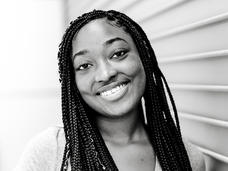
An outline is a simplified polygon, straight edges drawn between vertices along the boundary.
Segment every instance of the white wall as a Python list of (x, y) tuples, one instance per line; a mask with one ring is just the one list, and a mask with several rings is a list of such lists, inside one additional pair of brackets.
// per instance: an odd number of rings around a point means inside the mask
[(161, 68), (170, 84), (178, 109), (183, 134), (199, 147), (204, 153), (206, 158), (208, 171), (223, 171), (228, 170), (228, 117), (227, 113), (228, 109), (228, 76), (227, 78), (228, 68), (228, 1), (224, 0), (129, 0), (115, 0), (111, 1), (107, 0), (88, 0), (82, 1), (68, 0), (67, 3), (68, 8), (67, 12), (69, 20), (72, 20), (82, 13), (95, 9), (115, 9), (124, 12), (141, 24), (148, 36), (151, 42), (159, 61)]
[(63, 11), (63, 5), (61, 0), (14, 0), (6, 1), (0, 1), (0, 45), (1, 49), (0, 62), (0, 124), (0, 171), (10, 171), (14, 167), (26, 145), (29, 140), (39, 132), (52, 125), (61, 124), (60, 87), (58, 80), (57, 55), (58, 45), (60, 42), (63, 31), (64, 20)]

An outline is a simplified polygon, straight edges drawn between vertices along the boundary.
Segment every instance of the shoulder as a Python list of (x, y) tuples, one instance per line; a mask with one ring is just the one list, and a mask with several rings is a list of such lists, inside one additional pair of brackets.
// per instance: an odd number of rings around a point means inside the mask
[(59, 168), (58, 163), (62, 156), (64, 150), (65, 142), (64, 131), (62, 127), (50, 127), (36, 136), (29, 142), (18, 163), (15, 169), (15, 171), (27, 171), (34, 170), (32, 171), (44, 170), (42, 171), (51, 170), (56, 170), (57, 166)]
[(192, 168), (193, 171), (205, 171), (205, 162), (203, 153), (193, 144), (188, 141), (189, 140), (184, 139), (183, 141), (188, 154), (189, 158)]

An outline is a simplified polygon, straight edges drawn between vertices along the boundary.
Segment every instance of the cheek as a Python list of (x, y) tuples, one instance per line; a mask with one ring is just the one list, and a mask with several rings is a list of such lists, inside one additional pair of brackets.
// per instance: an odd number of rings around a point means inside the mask
[(76, 75), (75, 78), (75, 82), (78, 89), (81, 95), (84, 96), (82, 95), (90, 90), (90, 84), (89, 77), (85, 76), (83, 76), (75, 74)]
[(135, 89), (134, 89), (137, 93), (137, 94), (141, 96), (141, 94), (142, 96), (145, 90), (146, 80), (146, 78), (145, 71), (140, 59), (139, 58), (138, 56), (135, 56), (134, 60), (131, 60), (128, 64), (128, 68), (127, 72), (128, 76), (132, 78), (134, 84), (133, 84)]
[(126, 66), (126, 72), (128, 75), (133, 77), (138, 75), (142, 76), (142, 80), (145, 76), (145, 74), (143, 66), (138, 56), (132, 56), (132, 58), (129, 58), (127, 62), (126, 63), (125, 68)]

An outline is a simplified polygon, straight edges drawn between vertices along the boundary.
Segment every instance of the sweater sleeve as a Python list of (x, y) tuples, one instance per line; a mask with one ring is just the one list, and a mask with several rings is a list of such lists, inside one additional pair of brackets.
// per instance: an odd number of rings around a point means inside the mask
[(56, 127), (51, 127), (41, 133), (31, 140), (23, 153), (14, 171), (55, 171), (58, 164), (57, 163), (59, 155), (58, 144), (58, 138), (60, 130), (60, 128)]

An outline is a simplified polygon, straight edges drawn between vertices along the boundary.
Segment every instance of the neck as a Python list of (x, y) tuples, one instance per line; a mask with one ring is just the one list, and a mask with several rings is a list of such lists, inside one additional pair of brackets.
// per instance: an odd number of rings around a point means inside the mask
[(124, 144), (128, 144), (136, 141), (143, 140), (141, 139), (145, 137), (145, 132), (143, 124), (141, 118), (139, 117), (140, 113), (140, 109), (138, 109), (122, 117), (114, 118), (103, 117), (101, 116), (97, 118), (97, 124), (102, 136), (106, 142)]

